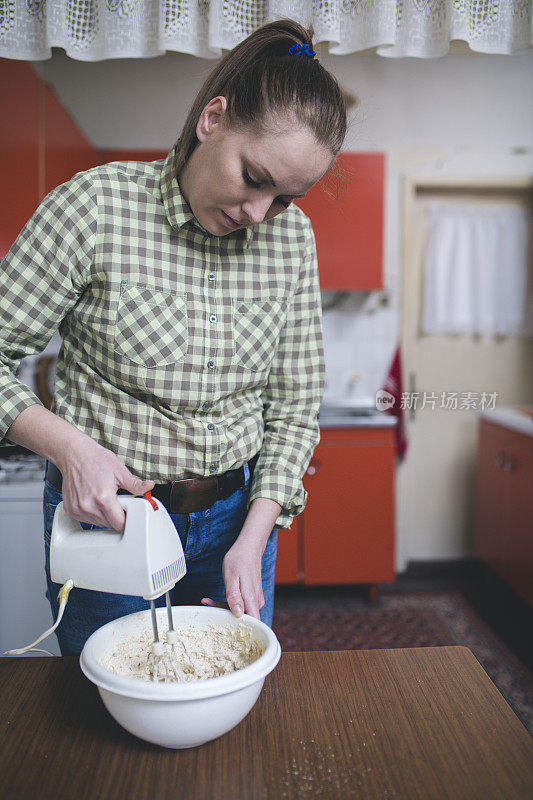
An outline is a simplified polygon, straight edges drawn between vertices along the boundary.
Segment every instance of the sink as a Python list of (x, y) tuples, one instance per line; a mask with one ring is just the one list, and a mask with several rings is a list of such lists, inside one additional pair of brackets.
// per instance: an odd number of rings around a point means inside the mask
[(321, 428), (354, 428), (377, 427), (392, 427), (398, 423), (395, 416), (377, 409), (374, 402), (374, 398), (348, 399), (343, 398), (337, 399), (331, 399), (323, 403), (319, 410), (319, 423)]
[(379, 415), (380, 413), (377, 409), (373, 400), (365, 399), (361, 400), (345, 399), (347, 400), (340, 399), (326, 402), (319, 408), (319, 418), (345, 416), (370, 416)]

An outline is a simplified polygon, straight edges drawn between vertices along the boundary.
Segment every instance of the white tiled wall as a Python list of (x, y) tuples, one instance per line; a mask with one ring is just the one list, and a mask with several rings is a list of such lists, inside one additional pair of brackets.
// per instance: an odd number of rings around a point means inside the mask
[[(322, 292), (324, 344), (326, 371), (326, 387), (323, 402), (339, 398), (368, 399), (373, 402), (376, 391), (382, 387), (388, 372), (397, 345), (398, 333), (398, 314), (396, 298), (387, 292), (354, 292), (344, 293), (334, 308), (327, 308), (336, 293)], [(353, 381), (353, 375), (359, 376)]]

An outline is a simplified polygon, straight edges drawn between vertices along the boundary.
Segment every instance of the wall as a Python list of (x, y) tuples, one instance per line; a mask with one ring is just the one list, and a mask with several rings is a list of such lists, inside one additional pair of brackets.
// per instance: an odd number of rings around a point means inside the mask
[[(337, 307), (323, 312), (327, 371), (327, 396), (339, 396), (351, 391), (358, 397), (371, 397), (383, 382), (400, 335), (401, 273), (402, 259), (401, 219), (402, 176), (409, 171), (496, 174), (532, 174), (533, 166), (533, 55), (501, 56), (471, 53), (465, 43), (455, 42), (448, 56), (438, 59), (386, 59), (368, 51), (347, 56), (329, 56), (321, 45), (317, 51), (322, 63), (334, 72), (343, 86), (360, 98), (360, 106), (352, 112), (345, 149), (386, 152), (385, 259), (385, 292), (381, 294), (353, 294), (340, 298), (324, 293), (325, 306), (338, 299)], [(145, 60), (124, 59), (93, 63), (73, 61), (58, 49), (50, 60), (32, 65), (51, 85), (86, 135), (99, 148), (133, 148), (168, 149), (177, 138), (191, 101), (214, 62), (176, 53)], [(398, 528), (397, 569), (401, 571), (409, 559), (441, 557), (440, 543), (426, 540), (422, 551), (416, 539)], [(446, 554), (449, 558), (463, 554), (461, 547)], [(350, 377), (356, 372), (360, 380), (350, 386)]]

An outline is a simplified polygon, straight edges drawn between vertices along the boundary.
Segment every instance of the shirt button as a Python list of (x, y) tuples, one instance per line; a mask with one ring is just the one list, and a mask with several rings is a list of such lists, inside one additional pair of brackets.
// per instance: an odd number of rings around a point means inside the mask
[(207, 367), (211, 369), (214, 368), (214, 361), (211, 360), (207, 362)]
[(208, 278), (209, 281), (214, 281), (215, 279), (215, 274), (213, 273), (209, 273)]
[(216, 322), (217, 318), (216, 315), (210, 315), (209, 319), (211, 323), (212, 323)]
[(214, 424), (210, 423), (209, 423), (207, 427), (208, 427), (209, 430), (214, 430)]
[(202, 404), (202, 408), (205, 410), (207, 410), (211, 408), (211, 403), (206, 401)]
[(212, 464), (211, 466), (210, 464), (209, 470), (210, 472), (214, 472), (216, 469), (216, 464)]

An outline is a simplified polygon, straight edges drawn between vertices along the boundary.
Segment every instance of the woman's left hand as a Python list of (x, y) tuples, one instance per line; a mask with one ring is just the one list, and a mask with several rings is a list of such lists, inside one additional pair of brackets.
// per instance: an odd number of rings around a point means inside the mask
[(224, 556), (222, 568), (226, 590), (227, 602), (215, 601), (209, 598), (203, 598), (201, 603), (205, 605), (228, 608), (239, 618), (244, 612), (255, 618), (260, 619), (259, 609), (265, 605), (262, 587), (261, 570), (262, 553), (255, 542), (238, 539)]

